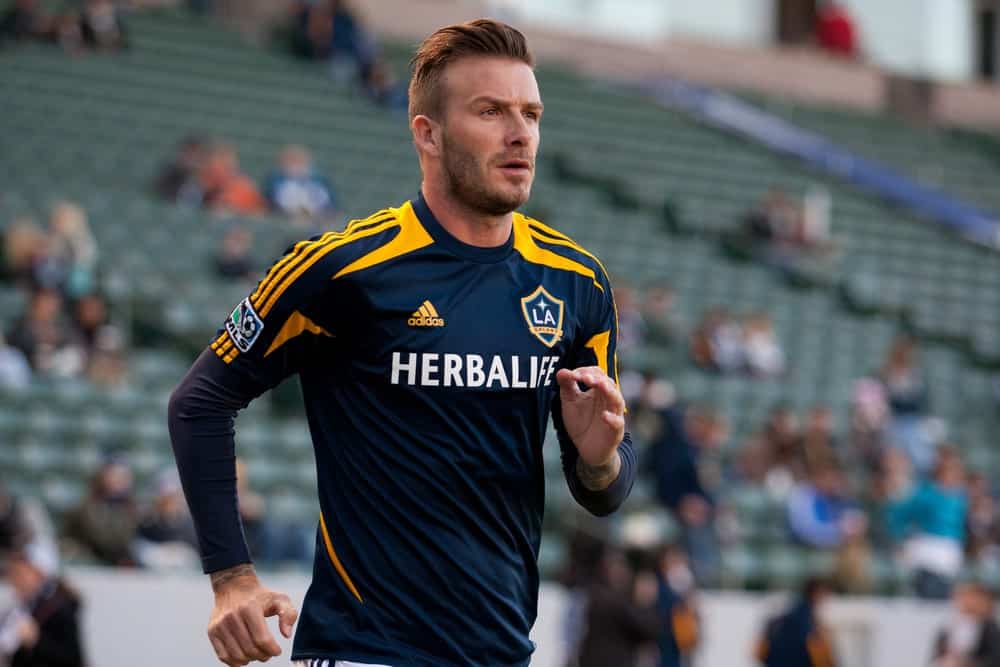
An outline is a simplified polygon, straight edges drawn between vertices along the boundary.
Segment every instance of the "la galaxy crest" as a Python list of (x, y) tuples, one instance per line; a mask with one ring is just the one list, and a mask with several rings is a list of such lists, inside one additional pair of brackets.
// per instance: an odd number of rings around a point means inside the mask
[(521, 299), (521, 307), (530, 332), (544, 344), (551, 348), (562, 338), (565, 306), (564, 301), (553, 296), (540, 284), (531, 294)]

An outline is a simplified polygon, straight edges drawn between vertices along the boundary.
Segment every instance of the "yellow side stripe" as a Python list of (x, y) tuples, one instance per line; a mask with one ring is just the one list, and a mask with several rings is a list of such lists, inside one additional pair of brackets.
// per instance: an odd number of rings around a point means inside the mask
[(427, 308), (426, 303), (422, 305), (421, 305), (418, 311), (420, 315), (426, 318), (432, 317), (431, 316), (429, 311)]
[(336, 571), (350, 591), (359, 602), (364, 604), (362, 597), (351, 579), (347, 573), (336, 552), (332, 544), (322, 511), (320, 514), (320, 526), (325, 545), (330, 559)]
[(424, 302), (424, 304), (432, 317), (436, 318), (440, 316), (439, 315), (432, 303), (429, 300)]
[(258, 312), (259, 317), (265, 318), (282, 295), (298, 278), (333, 250), (366, 237), (381, 233), (400, 224), (392, 218), (380, 224), (366, 227), (348, 236), (332, 240), (324, 245), (317, 247), (316, 251), (309, 254), (299, 263), (294, 267), (289, 267), (290, 272), (281, 278), (280, 282), (270, 295), (266, 296)]

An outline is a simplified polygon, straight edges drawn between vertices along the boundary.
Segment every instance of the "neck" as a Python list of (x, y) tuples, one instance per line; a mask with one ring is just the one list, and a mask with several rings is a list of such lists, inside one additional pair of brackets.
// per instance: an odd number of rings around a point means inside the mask
[(470, 209), (446, 194), (444, 188), (431, 183), (428, 179), (423, 181), (421, 190), (427, 204), (442, 227), (459, 241), (468, 245), (487, 248), (500, 246), (507, 242), (512, 231), (513, 213), (494, 216)]

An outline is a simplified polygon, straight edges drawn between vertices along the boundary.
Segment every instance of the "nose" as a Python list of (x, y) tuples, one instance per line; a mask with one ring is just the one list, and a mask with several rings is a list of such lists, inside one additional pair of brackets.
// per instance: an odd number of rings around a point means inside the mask
[(529, 147), (531, 144), (533, 133), (531, 128), (527, 120), (524, 116), (518, 113), (507, 116), (512, 119), (508, 125), (506, 143), (507, 147)]

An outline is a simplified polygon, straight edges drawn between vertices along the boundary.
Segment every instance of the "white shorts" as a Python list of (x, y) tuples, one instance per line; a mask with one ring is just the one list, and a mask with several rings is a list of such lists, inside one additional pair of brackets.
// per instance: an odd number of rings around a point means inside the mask
[(325, 659), (310, 659), (308, 660), (295, 661), (292, 663), (293, 667), (390, 667), (385, 665), (375, 665), (366, 663), (362, 663), (343, 661), (337, 661), (333, 663)]

